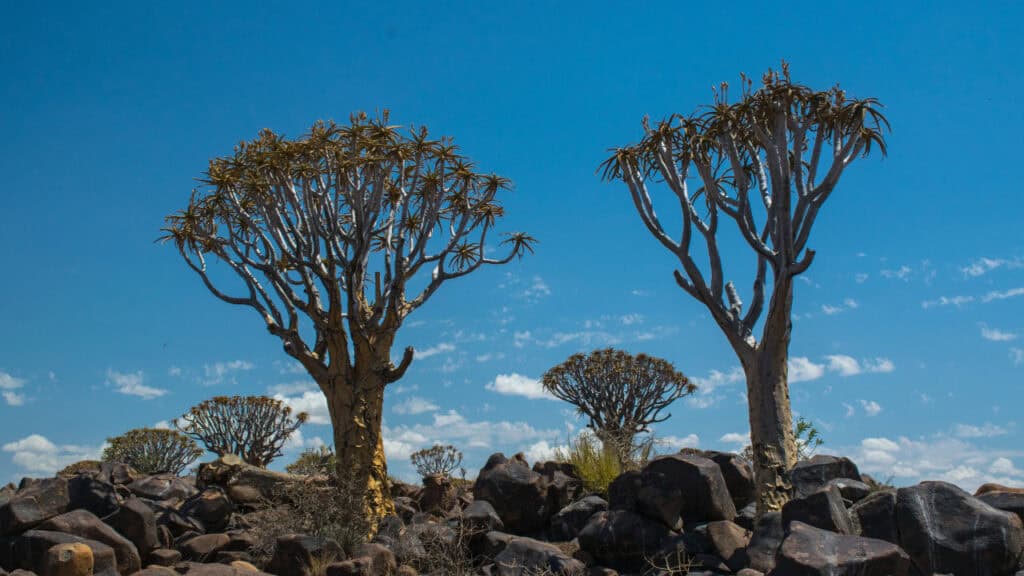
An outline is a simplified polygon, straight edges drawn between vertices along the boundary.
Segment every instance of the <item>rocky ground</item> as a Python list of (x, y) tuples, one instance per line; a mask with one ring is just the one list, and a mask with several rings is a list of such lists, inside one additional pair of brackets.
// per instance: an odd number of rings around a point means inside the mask
[(641, 470), (621, 474), (609, 488), (608, 499), (585, 494), (571, 466), (550, 461), (531, 466), (520, 456), (492, 455), (473, 485), (437, 476), (425, 478), (423, 486), (397, 484), (393, 488), (398, 514), (384, 519), (370, 543), (360, 543), (352, 526), (336, 524), (338, 488), (326, 478), (296, 476), (249, 467), (232, 456), (201, 466), (196, 477), (143, 476), (120, 464), (85, 464), (51, 479), (27, 479), (0, 489), (0, 574), (56, 576), (129, 576), (252, 576), (263, 572), (283, 576), (408, 575), (659, 575), (682, 574), (755, 576), (1024, 575), (1022, 569), (1024, 490), (986, 485), (973, 496), (946, 482), (931, 482), (890, 490), (859, 474), (856, 464), (845, 458), (818, 456), (800, 463), (791, 474), (797, 496), (779, 512), (768, 514), (755, 526), (750, 466), (735, 454), (693, 451), (656, 458)]

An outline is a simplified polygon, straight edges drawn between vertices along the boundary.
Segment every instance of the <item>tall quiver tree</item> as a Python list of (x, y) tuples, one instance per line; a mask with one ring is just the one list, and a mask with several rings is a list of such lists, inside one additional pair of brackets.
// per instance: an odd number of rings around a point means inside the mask
[[(507, 251), (499, 258), (488, 258), (485, 247), (494, 240), (496, 222), (504, 212), (497, 195), (509, 187), (509, 181), (494, 174), (479, 174), (449, 139), (431, 140), (425, 128), (405, 130), (389, 125), (387, 111), (379, 119), (355, 114), (348, 126), (319, 121), (303, 139), (289, 140), (268, 130), (236, 147), (233, 155), (212, 159), (201, 189), (195, 190), (187, 207), (167, 217), (163, 240), (170, 241), (212, 294), (227, 303), (250, 307), (259, 313), (268, 331), (282, 340), (285, 352), (301, 363), (325, 394), (333, 429), (339, 476), (345, 478), (362, 501), (361, 518), (373, 529), (378, 519), (394, 510), (387, 489), (387, 471), (381, 432), (384, 386), (401, 378), (414, 358), (413, 348), (406, 348), (397, 366), (390, 355), (394, 339), (406, 316), (426, 302), (445, 281), (467, 275), (486, 264), (504, 264), (532, 249), (533, 239), (524, 233), (504, 234)], [(211, 274), (211, 255), (226, 269)], [(230, 288), (222, 283), (233, 274), (237, 278)]]
[[(714, 104), (690, 116), (674, 115), (654, 126), (644, 119), (645, 138), (638, 144), (618, 149), (602, 165), (604, 179), (623, 180), (645, 225), (660, 243), (676, 256), (683, 270), (673, 272), (680, 288), (704, 305), (727, 338), (745, 371), (759, 515), (782, 507), (791, 494), (788, 471), (796, 462), (787, 376), (794, 278), (808, 269), (816, 253), (807, 247), (811, 231), (822, 207), (834, 191), (844, 170), (858, 157), (867, 156), (875, 146), (885, 153), (884, 133), (889, 128), (876, 99), (851, 99), (837, 87), (820, 92), (792, 82), (784, 62), (781, 72), (769, 71), (756, 91), (744, 76), (740, 101), (729, 103), (727, 83), (715, 92)], [(730, 219), (756, 256), (750, 302), (746, 309), (733, 282), (726, 282), (719, 246), (721, 220)], [(672, 192), (681, 209), (681, 233), (670, 236), (655, 213), (649, 187), (659, 181)], [(761, 320), (767, 298), (767, 315)], [(694, 252), (704, 253), (695, 261)]]

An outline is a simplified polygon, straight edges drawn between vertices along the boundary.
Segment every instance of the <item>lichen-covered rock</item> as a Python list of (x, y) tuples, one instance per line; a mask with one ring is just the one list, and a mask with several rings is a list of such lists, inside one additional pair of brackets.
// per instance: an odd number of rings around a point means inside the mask
[(55, 545), (82, 543), (91, 549), (93, 557), (93, 572), (95, 576), (118, 576), (116, 555), (112, 548), (100, 542), (58, 532), (34, 529), (25, 532), (15, 541), (14, 554), (19, 568), (33, 571), (39, 574), (43, 574), (47, 552)]
[(42, 575), (47, 576), (93, 576), (94, 564), (92, 549), (82, 543), (69, 543), (52, 546), (46, 553), (44, 558)]
[(900, 545), (910, 556), (917, 569), (925, 574), (955, 574), (959, 576), (988, 576), (1013, 574), (1024, 546), (1024, 532), (1020, 519), (1013, 513), (997, 510), (954, 485), (945, 482), (927, 481), (911, 487), (898, 488), (896, 498), (896, 515)]
[(132, 542), (90, 512), (84, 509), (71, 511), (48, 520), (39, 525), (39, 529), (60, 532), (103, 543), (112, 548), (116, 554), (118, 571), (122, 574), (132, 574), (141, 569), (141, 560), (136, 547)]
[(782, 507), (783, 526), (788, 527), (791, 522), (798, 521), (822, 529), (849, 535), (854, 533), (853, 524), (846, 509), (841, 495), (837, 486), (833, 484), (826, 484), (825, 486), (805, 496), (792, 499)]
[(899, 546), (885, 541), (849, 535), (842, 535), (808, 525), (795, 520), (789, 527), (789, 533), (783, 541), (777, 556), (776, 565), (768, 576), (907, 576), (910, 566), (910, 558)]

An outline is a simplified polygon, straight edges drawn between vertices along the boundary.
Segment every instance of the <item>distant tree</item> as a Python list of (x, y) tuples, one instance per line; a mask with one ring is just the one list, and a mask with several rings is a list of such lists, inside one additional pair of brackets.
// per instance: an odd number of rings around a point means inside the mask
[(463, 454), (452, 445), (434, 445), (433, 447), (420, 450), (411, 454), (410, 459), (414, 467), (422, 477), (438, 474), (448, 476), (461, 465)]
[(107, 439), (108, 446), (104, 450), (101, 457), (103, 461), (124, 463), (144, 474), (170, 473), (178, 474), (203, 454), (203, 450), (190, 438), (174, 430), (164, 429), (141, 428), (131, 430), (119, 436)]
[(189, 411), (173, 422), (174, 426), (189, 436), (203, 443), (207, 450), (221, 456), (233, 454), (252, 466), (266, 467), (272, 460), (281, 455), (283, 446), (292, 433), (308, 420), (308, 414), (303, 412), (293, 416), (291, 407), (279, 400), (265, 396), (217, 396), (192, 407)]
[(608, 348), (585, 354), (574, 354), (563, 363), (547, 371), (542, 377), (542, 385), (554, 396), (575, 406), (578, 412), (588, 418), (588, 425), (606, 448), (612, 448), (622, 464), (626, 464), (632, 453), (636, 435), (649, 431), (649, 425), (667, 420), (671, 414), (661, 415), (661, 411), (677, 399), (693, 392), (697, 388), (668, 361), (643, 354), (632, 355), (624, 351)]
[[(604, 179), (622, 180), (628, 187), (635, 207), (648, 229), (678, 260), (683, 270), (674, 272), (679, 287), (706, 307), (733, 348), (745, 372), (759, 515), (782, 507), (792, 493), (787, 471), (796, 463), (787, 377), (794, 278), (808, 269), (816, 253), (808, 247), (812, 227), (844, 171), (858, 157), (865, 156), (876, 146), (885, 154), (884, 132), (889, 128), (876, 99), (852, 99), (837, 87), (820, 92), (792, 82), (785, 62), (781, 72), (769, 71), (756, 91), (744, 76), (740, 101), (729, 103), (727, 83), (716, 92), (713, 105), (689, 116), (675, 114), (653, 126), (644, 119), (645, 138), (638, 144), (618, 149), (602, 165)], [(755, 256), (750, 304), (746, 309), (733, 282), (726, 282), (719, 242), (721, 221), (730, 219)], [(681, 233), (669, 234), (656, 214), (650, 192), (651, 184), (664, 182), (681, 210)], [(767, 317), (760, 321), (768, 293)]]
[(286, 466), (286, 471), (292, 474), (311, 475), (332, 475), (336, 474), (336, 458), (333, 450), (329, 446), (322, 445), (316, 448), (309, 448), (303, 451), (293, 463)]
[[(397, 366), (391, 360), (392, 343), (405, 318), (425, 303), (444, 282), (469, 274), (484, 265), (504, 264), (532, 249), (533, 238), (523, 233), (506, 234), (507, 254), (498, 258), (487, 257), (495, 242), (495, 224), (505, 214), (497, 195), (510, 187), (507, 178), (477, 172), (473, 163), (459, 153), (450, 139), (431, 140), (425, 127), (404, 132), (389, 124), (386, 111), (379, 120), (355, 115), (348, 126), (319, 122), (300, 140), (288, 140), (265, 129), (255, 140), (237, 145), (234, 155), (211, 160), (202, 191), (195, 191), (187, 208), (168, 217), (163, 240), (172, 241), (185, 261), (217, 299), (256, 310), (270, 333), (282, 340), (285, 352), (302, 364), (325, 395), (333, 427), (337, 465), (360, 489), (370, 527), (395, 508), (387, 491), (387, 471), (381, 431), (385, 385), (400, 380), (414, 358), (413, 348), (407, 348)], [(212, 257), (222, 263), (240, 288), (230, 289), (207, 268)]]

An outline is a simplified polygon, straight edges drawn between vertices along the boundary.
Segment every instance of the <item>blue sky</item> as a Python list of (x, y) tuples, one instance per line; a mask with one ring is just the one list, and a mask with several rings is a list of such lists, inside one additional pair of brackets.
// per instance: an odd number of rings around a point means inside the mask
[[(536, 378), (572, 353), (609, 345), (664, 357), (701, 385), (701, 392), (671, 407), (672, 418), (656, 428), (670, 446), (735, 449), (748, 428), (736, 360), (712, 320), (672, 282), (673, 258), (645, 231), (622, 183), (602, 183), (594, 172), (611, 147), (639, 140), (641, 117), (691, 111), (712, 99), (710, 86), (789, 61), (796, 80), (823, 90), (838, 81), (851, 95), (879, 97), (893, 126), (888, 155), (854, 162), (820, 217), (811, 243), (818, 258), (797, 287), (792, 348), (794, 410), (818, 424), (828, 452), (849, 455), (865, 470), (903, 485), (923, 478), (951, 480), (971, 489), (984, 481), (1024, 484), (1024, 452), (1016, 413), (1024, 365), (1024, 252), (1017, 152), (1024, 143), (1019, 6), (995, 1), (969, 10), (953, 2), (861, 4), (856, 15), (846, 3), (797, 2), (781, 12), (769, 4), (654, 2), (627, 9), (620, 3), (261, 3), (181, 3), (164, 7), (112, 2), (107, 7), (14, 1), (0, 24), (2, 74), (0, 232), (4, 270), (0, 294), (0, 481), (51, 473), (61, 465), (96, 454), (107, 436), (172, 419), (203, 399), (220, 394), (277, 394), (315, 416), (276, 467), (289, 462), (299, 448), (330, 437), (322, 401), (249, 309), (227, 306), (211, 296), (170, 247), (154, 243), (165, 215), (183, 207), (208, 161), (264, 127), (298, 137), (318, 118), (345, 121), (352, 111), (390, 109), (395, 123), (428, 125), (435, 134), (449, 134), (481, 168), (513, 179), (504, 228), (528, 231), (540, 240), (535, 256), (446, 284), (400, 331), (398, 346), (415, 345), (419, 359), (387, 395), (385, 430), (392, 472), (412, 479), (407, 453), (438, 441), (463, 447), (471, 475), (494, 450), (543, 455), (580, 427), (565, 404), (536, 396)], [(750, 255), (740, 248), (726, 253), (742, 277)]]

